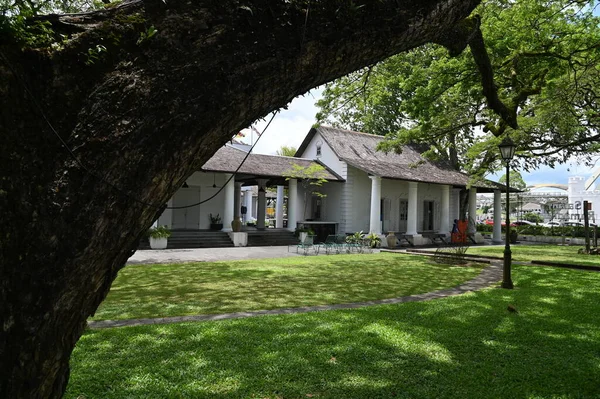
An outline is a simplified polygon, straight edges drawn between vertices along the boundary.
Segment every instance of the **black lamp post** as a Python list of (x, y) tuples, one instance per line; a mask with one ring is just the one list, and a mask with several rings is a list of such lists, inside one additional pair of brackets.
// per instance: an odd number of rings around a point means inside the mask
[(510, 187), (509, 174), (510, 167), (509, 166), (510, 162), (514, 156), (516, 147), (515, 145), (508, 135), (507, 135), (499, 145), (502, 158), (506, 163), (506, 229), (505, 244), (503, 268), (503, 275), (502, 288), (509, 289), (513, 289), (513, 283), (511, 277), (511, 271), (512, 255), (510, 247), (510, 222), (509, 215), (510, 211), (509, 196)]

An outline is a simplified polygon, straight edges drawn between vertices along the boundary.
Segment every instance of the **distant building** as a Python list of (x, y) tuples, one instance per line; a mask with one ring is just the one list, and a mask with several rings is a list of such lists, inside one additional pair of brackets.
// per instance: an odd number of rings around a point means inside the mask
[(594, 190), (586, 190), (586, 186), (590, 187), (592, 183), (585, 182), (583, 177), (577, 176), (569, 177), (568, 191), (568, 213), (564, 214), (572, 221), (579, 221), (583, 222), (584, 201), (588, 201), (588, 211), (590, 221), (596, 223), (596, 217), (595, 212), (600, 211), (600, 191), (597, 185)]

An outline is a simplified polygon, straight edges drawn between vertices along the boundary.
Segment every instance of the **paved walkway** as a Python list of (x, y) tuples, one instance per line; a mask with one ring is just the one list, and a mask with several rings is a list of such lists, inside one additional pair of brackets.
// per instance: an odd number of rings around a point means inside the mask
[(387, 304), (395, 304), (407, 302), (424, 301), (458, 295), (488, 287), (500, 281), (502, 277), (502, 262), (494, 262), (482, 270), (479, 276), (459, 286), (427, 293), (396, 298), (353, 303), (290, 308), (221, 314), (172, 317), (147, 319), (92, 321), (87, 323), (90, 328), (109, 328), (116, 327), (174, 323), (183, 322), (195, 322), (245, 318), (266, 315), (276, 315), (302, 313), (331, 310), (360, 308), (363, 307)]
[(292, 248), (291, 252), (288, 252), (288, 246), (273, 246), (269, 247), (241, 247), (219, 248), (183, 249), (149, 250), (137, 250), (126, 263), (131, 264), (172, 263), (214, 261), (254, 259), (269, 258), (278, 258), (296, 256), (301, 256)]

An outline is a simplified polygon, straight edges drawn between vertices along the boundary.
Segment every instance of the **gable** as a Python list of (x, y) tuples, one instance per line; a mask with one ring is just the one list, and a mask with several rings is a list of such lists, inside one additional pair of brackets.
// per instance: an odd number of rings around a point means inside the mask
[[(295, 155), (297, 157), (305, 159), (318, 160), (326, 166), (345, 179), (346, 177), (346, 167), (345, 162), (341, 161), (338, 156), (324, 137), (319, 132), (314, 129), (310, 129), (313, 134), (309, 134)], [(318, 152), (318, 146), (321, 150), (319, 156)]]

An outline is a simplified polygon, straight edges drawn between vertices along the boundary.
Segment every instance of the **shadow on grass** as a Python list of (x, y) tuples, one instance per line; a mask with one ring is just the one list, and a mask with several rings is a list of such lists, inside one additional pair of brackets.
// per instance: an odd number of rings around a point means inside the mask
[(93, 320), (145, 318), (220, 313), (355, 302), (391, 298), (423, 293), (456, 286), (478, 275), (483, 266), (463, 267), (449, 267), (445, 265), (432, 264), (431, 259), (415, 256), (399, 256), (392, 254), (378, 255), (346, 255), (244, 262), (224, 262), (175, 265), (129, 266), (121, 272), (108, 296), (99, 309)]
[[(596, 311), (600, 300), (600, 274), (579, 271), (515, 267), (516, 290), (511, 291), (495, 289), (429, 302), (379, 306), (369, 308), (196, 324), (192, 323), (90, 331), (82, 338), (73, 356), (71, 381), (67, 397), (138, 398), (192, 397), (197, 398), (394, 398), (485, 398), (498, 397), (521, 398), (593, 398), (600, 394), (600, 328)], [(507, 304), (515, 305), (520, 313), (508, 313)]]

